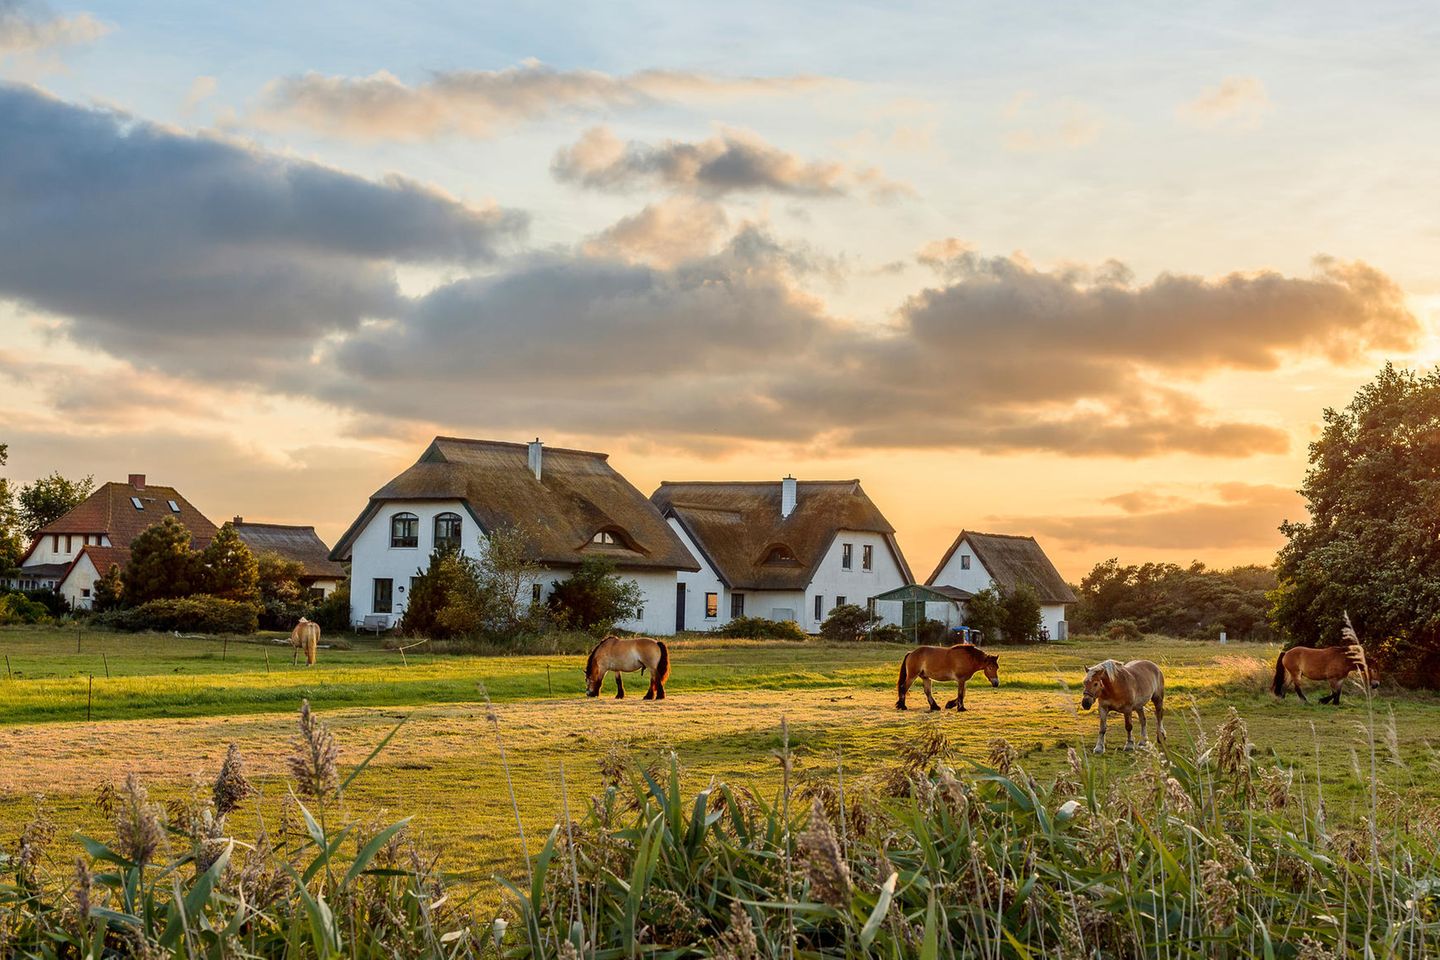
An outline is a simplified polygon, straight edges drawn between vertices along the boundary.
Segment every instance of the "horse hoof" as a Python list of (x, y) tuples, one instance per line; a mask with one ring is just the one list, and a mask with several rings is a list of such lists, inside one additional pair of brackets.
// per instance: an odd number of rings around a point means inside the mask
[(1103, 747), (1098, 747), (1098, 746), (1093, 749), (1093, 754), (1098, 755), (1102, 755), (1106, 752)]
[(967, 708), (962, 705), (956, 707), (957, 712), (967, 712)]
[(929, 712), (940, 712), (941, 708), (937, 706), (929, 706)]
[(895, 705), (895, 709), (902, 711), (909, 710), (906, 704), (902, 702)]

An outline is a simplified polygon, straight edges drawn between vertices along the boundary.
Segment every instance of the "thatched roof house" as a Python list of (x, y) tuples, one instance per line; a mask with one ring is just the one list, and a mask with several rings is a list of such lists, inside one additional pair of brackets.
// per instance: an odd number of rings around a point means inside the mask
[(948, 587), (972, 594), (993, 586), (1007, 592), (1023, 584), (1035, 591), (1042, 607), (1042, 625), (1051, 639), (1061, 639), (1066, 635), (1065, 606), (1077, 602), (1075, 594), (1033, 537), (961, 531), (925, 583), (936, 588)]

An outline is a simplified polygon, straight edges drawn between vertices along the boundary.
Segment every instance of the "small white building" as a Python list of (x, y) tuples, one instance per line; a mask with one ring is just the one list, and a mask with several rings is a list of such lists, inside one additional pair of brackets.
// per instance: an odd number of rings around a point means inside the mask
[(479, 557), (489, 532), (509, 528), (521, 530), (531, 543), (531, 558), (542, 570), (529, 585), (534, 602), (544, 602), (554, 582), (567, 578), (587, 557), (600, 556), (615, 562), (617, 574), (637, 583), (644, 596), (642, 616), (619, 626), (651, 634), (672, 635), (676, 622), (677, 573), (697, 571), (698, 565), (652, 503), (608, 464), (607, 454), (545, 447), (538, 441), (527, 444), (436, 436), (416, 463), (376, 492), (330, 554), (331, 561), (350, 563), (352, 623), (375, 617), (392, 627), (402, 618), (410, 585), (438, 548), (452, 548)]
[(650, 497), (698, 563), (700, 570), (678, 576), (675, 629), (712, 630), (740, 615), (793, 621), (812, 634), (837, 605), (853, 604), (874, 609), (873, 597), (914, 580), (890, 525), (857, 481), (799, 481), (791, 477), (774, 482), (665, 482)]
[(1078, 602), (1073, 592), (1033, 537), (961, 531), (925, 584), (932, 587), (955, 589), (954, 596), (962, 602), (971, 595), (993, 587), (1005, 592), (1026, 583), (1036, 591), (1041, 607), (1042, 638), (1059, 640), (1068, 639), (1067, 606)]
[(313, 600), (320, 600), (332, 593), (345, 578), (346, 574), (343, 566), (329, 558), (330, 548), (320, 539), (313, 526), (255, 522), (247, 522), (241, 515), (232, 519), (232, 525), (237, 534), (257, 558), (263, 554), (272, 553), (301, 565), (300, 584)]

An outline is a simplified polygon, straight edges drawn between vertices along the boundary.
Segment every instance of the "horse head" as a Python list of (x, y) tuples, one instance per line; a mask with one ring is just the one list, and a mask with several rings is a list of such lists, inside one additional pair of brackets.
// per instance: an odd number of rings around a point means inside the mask
[(1117, 663), (1113, 660), (1108, 660), (1087, 669), (1083, 683), (1083, 693), (1081, 701), (1082, 709), (1088, 710), (1100, 699), (1104, 692), (1105, 683), (1107, 679), (1113, 679)]
[(991, 683), (992, 687), (999, 687), (998, 668), (998, 655), (985, 654), (982, 668), (985, 676)]

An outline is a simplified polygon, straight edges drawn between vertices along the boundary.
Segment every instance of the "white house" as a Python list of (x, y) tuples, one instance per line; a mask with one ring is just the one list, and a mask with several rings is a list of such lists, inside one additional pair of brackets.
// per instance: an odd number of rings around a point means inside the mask
[(256, 556), (265, 553), (272, 553), (300, 564), (302, 569), (299, 579), (301, 586), (308, 591), (312, 599), (323, 599), (336, 589), (346, 576), (343, 566), (329, 558), (330, 548), (320, 539), (313, 526), (307, 526), (245, 521), (243, 517), (237, 516), (232, 519), (232, 525), (237, 534)]
[(856, 481), (801, 481), (790, 477), (768, 482), (664, 482), (650, 497), (700, 566), (697, 572), (678, 574), (675, 629), (712, 630), (741, 615), (794, 621), (813, 633), (835, 607), (842, 604), (871, 605), (875, 596), (913, 581), (912, 575), (896, 540), (895, 531)]
[(693, 572), (699, 567), (652, 503), (608, 464), (607, 454), (545, 447), (540, 442), (520, 443), (436, 437), (416, 463), (376, 492), (330, 554), (332, 561), (351, 563), (351, 618), (356, 624), (373, 615), (394, 626), (404, 612), (408, 588), (438, 547), (452, 547), (478, 557), (490, 532), (511, 527), (523, 531), (531, 543), (532, 558), (543, 570), (530, 585), (534, 601), (544, 601), (555, 581), (566, 579), (588, 556), (603, 556), (615, 562), (618, 574), (637, 583), (644, 596), (642, 616), (620, 626), (650, 634), (670, 635), (676, 624), (677, 572)]
[(143, 530), (167, 517), (174, 517), (191, 532), (193, 548), (204, 549), (217, 532), (217, 527), (173, 487), (149, 485), (144, 474), (131, 474), (126, 483), (110, 482), (102, 485), (85, 500), (40, 530), (21, 559), (20, 569), (10, 582), (24, 589), (56, 588), (77, 610), (90, 608), (94, 581), (113, 565), (123, 567), (129, 556), (131, 543)]
[(925, 584), (937, 588), (954, 588), (956, 598), (994, 587), (1007, 591), (1026, 583), (1036, 591), (1041, 605), (1043, 635), (1049, 639), (1067, 639), (1066, 606), (1077, 602), (1075, 595), (1033, 537), (961, 531)]

